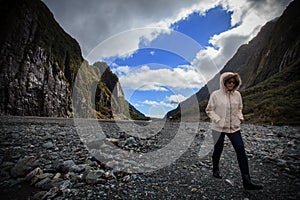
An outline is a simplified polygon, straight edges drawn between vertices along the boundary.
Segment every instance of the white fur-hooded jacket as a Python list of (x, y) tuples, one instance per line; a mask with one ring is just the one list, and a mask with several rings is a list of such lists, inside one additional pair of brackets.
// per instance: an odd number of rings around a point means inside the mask
[[(243, 106), (241, 94), (238, 90), (241, 84), (241, 79), (238, 73), (226, 72), (221, 75), (220, 80), (220, 89), (215, 91), (211, 94), (206, 108), (206, 112), (212, 122), (211, 127), (214, 130), (221, 132), (229, 133), (233, 133), (240, 130), (240, 123), (244, 120), (242, 112)], [(235, 78), (237, 83), (232, 91), (228, 91), (224, 85), (225, 81), (230, 78)]]

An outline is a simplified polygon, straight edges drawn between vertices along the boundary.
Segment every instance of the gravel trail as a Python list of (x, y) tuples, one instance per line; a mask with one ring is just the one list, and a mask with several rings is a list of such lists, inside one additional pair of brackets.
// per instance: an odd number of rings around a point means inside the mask
[[(199, 127), (195, 128), (188, 123), (183, 123), (183, 130), (179, 122), (153, 122), (153, 128), (147, 122), (105, 121), (96, 121), (102, 129), (95, 132), (89, 125), (96, 122), (92, 120), (87, 120), (84, 127), (80, 127), (71, 119), (32, 117), (7, 117), (1, 116), (0, 128), (0, 199), (245, 199), (300, 199), (300, 128), (285, 126), (261, 126), (249, 124), (242, 124), (242, 133), (249, 161), (250, 171), (253, 181), (265, 185), (263, 190), (250, 192), (243, 189), (239, 169), (233, 148), (227, 137), (221, 159), (220, 166), (223, 179), (216, 179), (212, 177), (211, 148), (211, 141), (209, 123), (200, 122)], [(134, 159), (130, 159), (132, 155), (137, 154), (139, 158), (166, 148), (164, 156), (151, 160), (150, 164)], [(112, 153), (111, 147), (122, 153), (117, 155)], [(98, 148), (98, 154), (94, 154), (92, 148)], [(83, 137), (79, 132), (90, 133)], [(182, 129), (183, 135), (176, 139)], [(176, 149), (182, 151), (177, 155)], [(127, 160), (123, 161), (125, 153)], [(181, 144), (185, 149), (180, 149)], [(166, 166), (164, 161), (168, 161)]]

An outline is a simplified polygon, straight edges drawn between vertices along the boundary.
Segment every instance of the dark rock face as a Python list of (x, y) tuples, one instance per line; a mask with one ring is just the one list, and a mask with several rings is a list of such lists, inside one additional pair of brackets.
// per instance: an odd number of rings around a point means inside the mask
[[(65, 79), (63, 72), (59, 70), (56, 75), (51, 64), (52, 63), (46, 61), (46, 57), (41, 57), (43, 53), (43, 49), (35, 52), (36, 55), (31, 58), (27, 57), (22, 59), (21, 63), (17, 63), (13, 65), (8, 65), (1, 74), (1, 114), (24, 115), (53, 116), (68, 116), (70, 109), (70, 93), (71, 95), (69, 84)], [(32, 59), (36, 59), (36, 61), (41, 63), (41, 65), (37, 65)]]
[(32, 1), (24, 0), (18, 1), (15, 0), (11, 1), (1, 1), (1, 12), (0, 23), (1, 27), (0, 40), (0, 103), (0, 114), (21, 115), (54, 116), (65, 117), (71, 115), (71, 88), (76, 72), (82, 61), (81, 51), (77, 42), (61, 29), (46, 6), (40, 1), (36, 0)]
[(259, 34), (246, 45), (240, 47), (235, 55), (225, 66), (221, 72), (230, 71), (230, 70), (239, 72), (243, 80), (243, 84), (242, 88), (248, 88), (266, 80), (273, 75), (282, 71), (286, 68), (296, 63), (300, 56), (300, 46), (299, 42), (300, 30), (300, 17), (298, 9), (300, 5), (298, 1), (293, 1), (287, 8), (282, 15), (282, 16), (267, 23), (261, 30)]

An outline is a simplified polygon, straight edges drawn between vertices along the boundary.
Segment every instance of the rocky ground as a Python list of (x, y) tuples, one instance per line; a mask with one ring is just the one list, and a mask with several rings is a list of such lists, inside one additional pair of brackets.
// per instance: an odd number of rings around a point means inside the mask
[(173, 122), (154, 124), (105, 121), (97, 121), (98, 129), (93, 125), (96, 121), (87, 121), (79, 124), (70, 119), (21, 117), (0, 117), (0, 199), (7, 199), (245, 199), (300, 199), (300, 128), (284, 126), (259, 126), (248, 124), (242, 125), (242, 132), (249, 161), (249, 165), (253, 181), (264, 184), (264, 190), (254, 192), (244, 191), (241, 183), (241, 179), (234, 151), (230, 142), (226, 139), (220, 165), (223, 176), (222, 180), (213, 178), (211, 174), (212, 169), (211, 160), (211, 146), (209, 123), (201, 122), (199, 127), (195, 128), (194, 124)]

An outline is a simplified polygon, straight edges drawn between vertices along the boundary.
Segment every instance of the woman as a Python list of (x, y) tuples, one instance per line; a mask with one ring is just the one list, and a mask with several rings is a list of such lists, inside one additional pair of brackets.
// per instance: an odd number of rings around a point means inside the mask
[(252, 183), (249, 174), (248, 159), (244, 148), (244, 144), (241, 136), (240, 127), (241, 122), (244, 120), (242, 112), (243, 107), (241, 94), (237, 91), (241, 85), (241, 81), (240, 77), (237, 73), (227, 72), (222, 74), (220, 78), (220, 89), (212, 93), (209, 100), (207, 105), (206, 112), (212, 122), (212, 132), (214, 140), (214, 149), (212, 157), (213, 163), (213, 176), (220, 179), (222, 178), (219, 168), (219, 162), (220, 158), (223, 148), (225, 135), (229, 138), (236, 152), (237, 158), (243, 181), (243, 185), (244, 189), (249, 190), (256, 190), (264, 188), (262, 185), (257, 185)]

